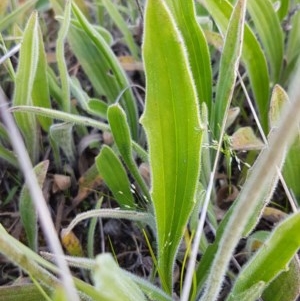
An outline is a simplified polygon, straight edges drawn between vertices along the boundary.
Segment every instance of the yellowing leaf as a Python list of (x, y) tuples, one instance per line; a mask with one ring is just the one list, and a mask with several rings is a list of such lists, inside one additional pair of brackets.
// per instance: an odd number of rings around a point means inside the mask
[(239, 129), (231, 136), (231, 148), (234, 150), (258, 150), (264, 148), (264, 143), (260, 140), (262, 139), (257, 138), (253, 131), (254, 130), (250, 127), (243, 127)]
[(83, 257), (84, 255), (82, 248), (82, 246), (79, 240), (73, 231), (68, 232), (66, 229), (62, 229), (61, 233), (60, 235), (62, 244), (68, 253), (72, 256), (78, 256)]

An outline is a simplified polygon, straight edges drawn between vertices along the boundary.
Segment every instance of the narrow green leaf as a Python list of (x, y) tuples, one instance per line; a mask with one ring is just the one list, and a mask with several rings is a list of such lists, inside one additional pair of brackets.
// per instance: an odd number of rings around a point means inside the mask
[(167, 2), (171, 11), (174, 15), (178, 28), (181, 33), (184, 40), (194, 80), (200, 103), (206, 102), (209, 112), (211, 111), (212, 97), (212, 75), (209, 51), (205, 36), (196, 18), (194, 1), (190, 0), (168, 0)]
[(104, 123), (91, 118), (80, 116), (73, 114), (68, 113), (57, 110), (38, 107), (30, 106), (17, 106), (12, 108), (11, 109), (12, 112), (33, 113), (37, 115), (40, 115), (48, 117), (54, 119), (56, 119), (80, 125), (90, 126), (94, 127), (103, 131), (105, 131), (109, 130), (109, 126), (108, 125)]
[(227, 113), (230, 106), (232, 96), (237, 74), (243, 41), (244, 28), (246, 5), (246, 1), (238, 1), (230, 18), (225, 38), (220, 64), (218, 79), (216, 90), (216, 100), (213, 107), (213, 111), (211, 113), (211, 125), (213, 128), (214, 139), (220, 140), (220, 134), (227, 117)]
[(7, 149), (2, 145), (0, 143), (0, 157), (1, 159), (6, 161), (13, 166), (17, 168), (19, 167), (17, 158), (16, 158), (15, 154), (11, 151)]
[(247, 8), (254, 23), (257, 32), (261, 42), (265, 51), (266, 56), (268, 60), (270, 68), (270, 77), (274, 84), (278, 82), (280, 76), (283, 60), (283, 56), (284, 40), (283, 33), (278, 17), (273, 8), (273, 6), (270, 0), (259, 1), (255, 0), (248, 0), (247, 4)]
[[(38, 31), (39, 39), (38, 44), (39, 42), (38, 49), (38, 60), (36, 72), (33, 85), (32, 94), (32, 104), (36, 106), (44, 107), (49, 108), (51, 107), (50, 100), (49, 88), (47, 74), (47, 65), (46, 54), (44, 49), (43, 38), (42, 33), (39, 26)], [(37, 116), (38, 120), (42, 128), (48, 133), (50, 127), (52, 123), (51, 119), (47, 118), (43, 116)]]
[[(29, 191), (25, 183), (20, 193), (19, 204), (19, 208), (21, 220), (25, 230), (29, 246), (32, 250), (37, 251), (38, 244), (37, 241), (37, 213), (34, 205), (31, 199)], [(34, 171), (37, 177), (38, 182), (41, 189), (45, 180), (49, 164), (48, 160), (41, 162), (34, 167)]]
[[(158, 269), (163, 288), (166, 292), (171, 293), (172, 289), (172, 276), (175, 257), (186, 225), (194, 205), (194, 198), (200, 166), (200, 160), (201, 130), (197, 96), (183, 40), (170, 11), (163, 1), (149, 0), (146, 7), (145, 24), (145, 32), (143, 48), (143, 57), (145, 66), (146, 82), (146, 106), (141, 122), (145, 128), (148, 140), (149, 150), (149, 157), (152, 180), (152, 189), (151, 194), (157, 223), (158, 261)], [(153, 45), (160, 45), (154, 48)]]
[[(266, 133), (268, 129), (268, 120), (267, 116), (269, 97), (269, 79), (267, 63), (262, 50), (254, 34), (251, 30), (249, 26), (246, 25), (244, 31), (244, 40), (242, 54), (242, 61), (245, 65), (250, 81), (254, 96), (260, 116), (261, 123)], [(232, 13), (232, 5), (226, 0), (218, 1), (220, 0), (199, 0), (199, 2), (203, 4), (218, 26), (224, 36), (228, 26), (229, 19)]]
[(107, 114), (111, 130), (113, 134), (114, 140), (117, 146), (122, 158), (126, 164), (129, 170), (132, 174), (142, 190), (148, 201), (150, 201), (150, 195), (148, 191), (148, 188), (139, 172), (138, 168), (135, 162), (132, 151), (132, 141), (128, 124), (125, 113), (122, 109), (118, 104), (114, 104), (109, 107)]
[(9, 14), (1, 18), (0, 23), (0, 32), (2, 32), (9, 26), (14, 23), (18, 21), (21, 16), (27, 11), (34, 6), (37, 1), (38, 0), (28, 0), (21, 5), (19, 6)]
[(132, 55), (137, 59), (138, 57), (138, 48), (134, 41), (133, 36), (129, 29), (128, 24), (127, 24), (118, 10), (116, 4), (112, 2), (109, 0), (102, 0), (101, 3), (106, 9), (117, 26), (122, 33), (129, 49)]
[(103, 146), (100, 153), (96, 158), (96, 163), (98, 170), (100, 174), (118, 202), (121, 207), (125, 209), (135, 208), (135, 203), (130, 187), (130, 183), (126, 171), (118, 158), (112, 150), (112, 149), (107, 146)]
[[(287, 154), (283, 169), (283, 174), (287, 185), (291, 190), (299, 203), (300, 201), (300, 188), (299, 184), (300, 174), (300, 160), (299, 156), (300, 148), (300, 133), (299, 131), (294, 142), (290, 147)], [(276, 85), (273, 90), (271, 99), (270, 104), (270, 113), (269, 111), (270, 126), (276, 126), (276, 125), (280, 119), (280, 117), (285, 105), (289, 102), (289, 98), (287, 94), (283, 88), (278, 85)]]
[[(19, 62), (15, 82), (15, 87), (13, 101), (13, 106), (22, 105), (31, 105), (32, 103), (31, 95), (38, 61), (38, 23), (37, 12), (33, 12), (28, 22), (24, 32), (20, 51)], [(38, 161), (39, 152), (38, 133), (36, 119), (34, 115), (30, 114), (16, 113), (15, 116), (16, 121), (24, 137), (28, 152), (33, 162)]]
[(72, 1), (68, 0), (66, 3), (64, 13), (63, 21), (60, 29), (58, 33), (58, 36), (56, 44), (56, 53), (57, 63), (59, 71), (61, 83), (62, 91), (62, 109), (66, 112), (70, 112), (71, 108), (70, 90), (69, 83), (69, 77), (66, 63), (65, 58), (65, 49), (64, 45), (66, 40), (69, 28), (71, 15), (71, 5)]
[[(123, 69), (118, 61), (118, 60), (105, 40), (86, 19), (74, 3), (72, 6), (73, 12), (81, 26), (83, 32), (79, 31), (71, 30), (69, 34), (69, 40), (75, 53), (82, 64), (86, 72), (90, 71), (88, 75), (92, 82), (93, 78), (99, 81), (105, 81), (110, 88), (111, 95), (107, 95), (109, 103), (112, 103), (119, 99), (127, 115), (133, 139), (137, 141), (138, 133), (138, 122), (136, 102), (133, 94), (130, 88), (130, 84)], [(82, 62), (88, 58), (86, 54), (90, 52), (86, 49), (87, 53), (82, 53), (83, 44), (93, 48), (94, 54), (91, 58), (90, 67), (86, 70), (87, 65)], [(85, 33), (85, 44), (82, 40), (79, 44), (75, 44), (78, 39), (81, 40), (84, 35)], [(78, 55), (79, 51), (82, 55)]]
[[(270, 237), (261, 248), (260, 248), (246, 265), (240, 273), (235, 283), (229, 298), (228, 301), (235, 300), (235, 296), (250, 289), (254, 285), (263, 281), (265, 287), (280, 273), (286, 270), (289, 263), (300, 247), (300, 237), (299, 233), (300, 221), (300, 213), (296, 213), (288, 218), (278, 226), (276, 228)], [(247, 299), (251, 301), (256, 299)]]
[(299, 57), (300, 41), (300, 31), (298, 30), (300, 27), (300, 11), (296, 12), (291, 21), (291, 30), (290, 30), (287, 38), (286, 55), (287, 64), (285, 73), (284, 78), (285, 81), (288, 81), (289, 78), (293, 73), (297, 65), (297, 61)]

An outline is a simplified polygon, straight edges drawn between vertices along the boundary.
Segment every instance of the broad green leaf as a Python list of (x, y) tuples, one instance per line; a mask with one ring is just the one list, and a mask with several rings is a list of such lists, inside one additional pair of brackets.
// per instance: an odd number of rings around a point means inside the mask
[(276, 14), (273, 8), (273, 6), (270, 0), (259, 1), (255, 0), (248, 0), (247, 4), (247, 8), (253, 21), (258, 35), (265, 51), (266, 56), (269, 63), (271, 76), (270, 77), (273, 82), (273, 84), (277, 83), (280, 77), (283, 60), (283, 52), (284, 42), (283, 31), (277, 15)]
[(292, 301), (297, 300), (297, 297), (299, 297), (300, 277), (300, 271), (298, 255), (296, 255), (291, 261), (288, 266), (288, 270), (281, 273), (278, 277), (274, 279), (264, 292), (262, 296), (264, 301)]
[(244, 30), (245, 17), (246, 5), (246, 1), (238, 1), (234, 10), (230, 18), (228, 27), (226, 32), (222, 55), (221, 56), (218, 79), (216, 90), (216, 98), (211, 115), (211, 125), (213, 129), (213, 135), (214, 139), (219, 140), (221, 131), (226, 121), (228, 112), (230, 105), (235, 83), (239, 64), (239, 61), (242, 49)]
[[(50, 99), (49, 88), (47, 74), (47, 65), (46, 54), (44, 48), (42, 33), (39, 27), (38, 30), (39, 37), (38, 54), (38, 60), (36, 72), (33, 85), (32, 94), (32, 101), (33, 105), (47, 108), (51, 108)], [(38, 116), (37, 118), (42, 128), (48, 133), (50, 127), (52, 123), (51, 119), (43, 116)]]
[(135, 203), (130, 187), (130, 183), (126, 171), (118, 158), (112, 150), (112, 149), (107, 146), (103, 146), (100, 153), (96, 158), (96, 163), (98, 170), (100, 174), (118, 202), (121, 207), (125, 209), (135, 208)]
[[(299, 233), (300, 221), (300, 213), (292, 215), (276, 227), (274, 231), (270, 237), (248, 262), (240, 273), (235, 283), (229, 298), (227, 300), (229, 301), (238, 300), (234, 297), (239, 294), (246, 291), (258, 283), (264, 283), (265, 287), (278, 275), (287, 269), (289, 263), (300, 247), (300, 237)], [(250, 299), (247, 300), (256, 300), (256, 298)]]
[(150, 196), (148, 190), (148, 188), (139, 172), (137, 165), (136, 165), (132, 150), (132, 141), (128, 124), (125, 113), (122, 109), (118, 104), (113, 104), (108, 109), (107, 115), (110, 127), (116, 144), (123, 160), (139, 185), (147, 199), (148, 203), (150, 200)]
[[(249, 26), (246, 25), (244, 31), (244, 38), (242, 54), (242, 61), (245, 65), (250, 81), (254, 96), (260, 116), (260, 120), (264, 130), (267, 132), (268, 126), (268, 120), (267, 116), (269, 96), (269, 80), (268, 69), (266, 59), (260, 46), (254, 34), (251, 30)], [(210, 14), (224, 36), (228, 26), (229, 19), (232, 13), (232, 6), (227, 0), (218, 1), (220, 0), (199, 0), (199, 2), (203, 4)], [(210, 113), (214, 115), (214, 112)]]
[(128, 24), (127, 24), (118, 10), (116, 4), (109, 0), (102, 0), (101, 3), (106, 9), (117, 26), (122, 33), (129, 49), (132, 55), (137, 59), (138, 57), (138, 48), (134, 41), (133, 36), (129, 29)]
[(137, 140), (138, 134), (138, 122), (136, 102), (133, 94), (130, 88), (130, 84), (118, 60), (105, 40), (86, 19), (75, 4), (72, 5), (73, 12), (81, 26), (81, 30), (79, 30), (74, 27), (70, 30), (68, 38), (72, 48), (81, 63), (91, 82), (98, 86), (100, 81), (105, 83), (109, 89), (104, 91), (109, 103), (113, 103), (119, 98), (122, 105), (125, 110), (131, 130), (132, 139)]
[(96, 263), (93, 270), (93, 275), (92, 273), (94, 284), (96, 289), (102, 293), (103, 297), (101, 300), (106, 301), (113, 301), (111, 300), (120, 301), (147, 301), (143, 293), (138, 286), (117, 264), (114, 260), (111, 254), (101, 254), (96, 257)]
[(0, 23), (0, 32), (2, 32), (9, 26), (18, 21), (21, 16), (27, 11), (34, 6), (37, 1), (38, 0), (30, 0), (25, 2), (16, 9), (14, 10), (9, 14), (1, 18)]
[[(163, 287), (166, 292), (171, 293), (172, 289), (172, 276), (175, 257), (185, 228), (189, 217), (194, 206), (194, 198), (200, 166), (201, 129), (197, 97), (182, 36), (178, 30), (173, 16), (163, 1), (149, 0), (146, 7), (145, 22), (145, 32), (143, 48), (143, 55), (146, 78), (146, 102), (145, 111), (141, 119), (141, 123), (145, 128), (148, 140), (149, 152), (149, 158), (152, 180), (151, 198), (154, 206), (157, 225), (158, 261), (158, 270)], [(153, 45), (160, 45), (154, 48)]]
[[(38, 62), (39, 37), (37, 12), (33, 12), (28, 22), (24, 32), (20, 51), (18, 68), (16, 74), (14, 95), (13, 98), (13, 106), (22, 105), (32, 105), (32, 101), (31, 96), (34, 83), (34, 80)], [(38, 131), (36, 119), (34, 115), (30, 114), (16, 113), (15, 116), (16, 121), (23, 135), (26, 145), (28, 151), (32, 161), (35, 162), (38, 160), (39, 152)]]
[(88, 103), (89, 112), (98, 116), (99, 117), (106, 118), (107, 116), (107, 110), (108, 108), (107, 103), (104, 102), (104, 101), (97, 99), (93, 98), (89, 100)]
[[(32, 250), (37, 251), (38, 244), (37, 243), (37, 213), (34, 205), (31, 199), (29, 191), (25, 183), (20, 193), (19, 202), (19, 208), (21, 220), (26, 233), (28, 244)], [(42, 189), (43, 184), (45, 180), (49, 164), (49, 161), (46, 160), (41, 162), (33, 168), (36, 175), (39, 185)]]
[(195, 12), (194, 1), (190, 0), (168, 0), (167, 2), (174, 16), (177, 26), (183, 37), (188, 55), (190, 65), (198, 96), (200, 103), (206, 102), (209, 112), (211, 111), (212, 97), (212, 75), (209, 51), (206, 40), (201, 28), (198, 23)]

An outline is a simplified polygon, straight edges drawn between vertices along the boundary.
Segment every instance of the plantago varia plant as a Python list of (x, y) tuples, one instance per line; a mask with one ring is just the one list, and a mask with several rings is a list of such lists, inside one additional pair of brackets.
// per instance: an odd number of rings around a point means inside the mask
[[(53, 9), (60, 25), (55, 46), (55, 64), (48, 64), (43, 28), (35, 10), (28, 19), (26, 27), (21, 21), (17, 29), (11, 26), (37, 2), (29, 1), (17, 8), (12, 4), (3, 4), (0, 14), (6, 15), (0, 22), (0, 43), (4, 53), (0, 61), (5, 67), (4, 83), (9, 79), (13, 85), (11, 110), (26, 145), (26, 151), (11, 136), (6, 105), (1, 105), (3, 121), (0, 125), (0, 159), (10, 168), (23, 171), (26, 179), (19, 196), (19, 209), (28, 247), (15, 239), (0, 225), (0, 252), (29, 275), (33, 283), (26, 287), (2, 288), (3, 296), (38, 296), (39, 300), (96, 300), (151, 300), (168, 301), (177, 298), (183, 301), (245, 300), (296, 300), (300, 283), (300, 268), (297, 254), (300, 244), (300, 215), (297, 208), (299, 200), (299, 124), (300, 120), (299, 59), (299, 1), (211, 0), (147, 0), (143, 8), (143, 41), (140, 49), (126, 21), (136, 17), (142, 4), (105, 1), (76, 1), (48, 0), (43, 4)], [(79, 192), (75, 199), (84, 200), (99, 180), (107, 186), (119, 208), (100, 208), (106, 198), (101, 196), (94, 209), (81, 212), (61, 232), (61, 242), (71, 256), (63, 256), (41, 190), (50, 171), (70, 171), (74, 180), (77, 172), (76, 164), (85, 144), (94, 150), (94, 161), (78, 182)], [(109, 253), (94, 255), (97, 218), (129, 220), (142, 231), (155, 266), (147, 280), (123, 270)], [(137, 102), (141, 97), (130, 73), (126, 73), (122, 61), (114, 51), (119, 41), (130, 54), (129, 59), (135, 62), (142, 58), (145, 87), (145, 101), (142, 105)], [(223, 178), (228, 178), (228, 195), (233, 189), (233, 185), (238, 184), (240, 189), (235, 188), (237, 196), (230, 208), (220, 213), (217, 200)], [(286, 190), (290, 203), (285, 211), (268, 206), (279, 181)], [(91, 219), (87, 241), (89, 258), (84, 258), (84, 246), (72, 230), (86, 219)], [(263, 231), (256, 228), (260, 220), (275, 210), (284, 220)], [(65, 262), (72, 266), (90, 271), (92, 285), (70, 275)], [(38, 217), (53, 253), (39, 253)], [(231, 154), (246, 166), (251, 165), (245, 180), (239, 180), (239, 172), (231, 164)], [(80, 73), (71, 73), (66, 52), (68, 48), (80, 66)], [(23, 41), (15, 46), (5, 36), (18, 31)], [(146, 181), (139, 167), (140, 162), (149, 168), (150, 175)], [(104, 132), (110, 135), (111, 141), (105, 145), (100, 138)], [(222, 176), (222, 150), (226, 159), (226, 176)], [(14, 67), (12, 56), (19, 51), (18, 66)], [(45, 161), (42, 146), (46, 146), (51, 154)], [(248, 156), (232, 151), (237, 149), (250, 151)], [(259, 129), (263, 142), (256, 137), (255, 126)], [(228, 293), (220, 298), (225, 282)], [(249, 109), (255, 123), (244, 113)], [(99, 132), (89, 136), (91, 128)], [(98, 20), (100, 24), (92, 24), (90, 20)], [(89, 7), (96, 8), (90, 16)], [(28, 160), (27, 150), (34, 167)], [(48, 261), (58, 262), (56, 267)], [(241, 253), (247, 254), (239, 261)], [(179, 267), (180, 277), (175, 272)], [(231, 110), (232, 105), (240, 108)]]

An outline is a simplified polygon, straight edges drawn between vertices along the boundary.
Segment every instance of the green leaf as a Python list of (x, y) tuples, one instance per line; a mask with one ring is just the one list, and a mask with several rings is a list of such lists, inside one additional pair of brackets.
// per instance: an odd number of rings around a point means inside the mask
[[(22, 105), (31, 105), (32, 101), (31, 97), (38, 60), (39, 38), (38, 29), (38, 23), (37, 12), (33, 12), (28, 22), (24, 32), (20, 51), (19, 62), (15, 82), (15, 87), (13, 99), (13, 106)], [(38, 159), (39, 153), (38, 132), (36, 119), (34, 115), (30, 114), (16, 113), (15, 116), (16, 121), (24, 137), (27, 149), (32, 160), (35, 163)]]
[[(265, 287), (278, 275), (287, 269), (289, 263), (300, 247), (300, 237), (299, 233), (300, 221), (300, 213), (292, 215), (276, 227), (269, 239), (263, 245), (253, 256), (240, 273), (235, 283), (232, 291), (228, 300), (229, 301), (237, 300), (235, 296), (250, 289), (254, 285), (263, 282)], [(251, 301), (256, 299), (247, 299)]]
[(135, 203), (130, 187), (130, 183), (126, 171), (118, 158), (112, 150), (112, 149), (107, 146), (103, 146), (100, 153), (96, 158), (96, 163), (98, 170), (100, 174), (118, 202), (121, 207), (125, 209), (135, 208)]
[(298, 29), (300, 28), (300, 11), (299, 11), (297, 12), (296, 12), (291, 21), (291, 29), (289, 32), (287, 39), (286, 55), (287, 65), (285, 75), (285, 80), (288, 80), (290, 76), (291, 76), (297, 65), (296, 63), (299, 57), (300, 41), (300, 33)]
[(70, 24), (71, 14), (71, 6), (72, 0), (67, 0), (65, 7), (63, 18), (63, 21), (59, 30), (56, 45), (56, 52), (57, 64), (60, 76), (61, 85), (62, 91), (62, 107), (63, 111), (67, 112), (71, 112), (71, 104), (70, 93), (69, 78), (67, 66), (65, 58), (65, 49), (64, 45), (66, 40)]
[(9, 14), (1, 18), (0, 23), (0, 32), (2, 32), (9, 26), (14, 23), (18, 21), (24, 13), (33, 7), (37, 1), (38, 0), (30, 0), (25, 2), (21, 5), (17, 5), (19, 6)]
[(129, 170), (132, 174), (142, 190), (148, 201), (150, 201), (150, 195), (148, 191), (148, 188), (139, 172), (139, 171), (134, 159), (132, 149), (132, 141), (128, 124), (125, 113), (122, 109), (118, 104), (113, 104), (108, 109), (107, 115), (110, 126), (114, 139), (122, 158), (126, 164)]
[(143, 293), (138, 286), (117, 264), (114, 260), (111, 254), (101, 254), (96, 257), (96, 263), (94, 267), (93, 273), (93, 277), (95, 288), (102, 293), (103, 297), (101, 300), (106, 301), (113, 301), (111, 300), (120, 301), (145, 301), (146, 299)]
[(266, 56), (268, 60), (270, 68), (270, 77), (273, 83), (277, 83), (280, 77), (283, 60), (283, 56), (284, 40), (283, 33), (278, 17), (273, 8), (273, 6), (270, 0), (259, 1), (255, 0), (248, 0), (247, 4), (247, 8), (253, 21), (258, 35), (265, 51)]
[(129, 49), (133, 57), (138, 58), (138, 48), (134, 41), (133, 36), (129, 29), (128, 24), (127, 24), (118, 10), (116, 4), (112, 2), (109, 0), (102, 0), (101, 3), (106, 9), (117, 26), (122, 33)]
[[(130, 84), (125, 73), (113, 52), (105, 40), (86, 19), (75, 4), (73, 3), (72, 7), (74, 15), (75, 15), (80, 25), (81, 29), (72, 26), (69, 34), (68, 39), (74, 52), (95, 88), (100, 94), (104, 94), (107, 98), (109, 103), (112, 103), (119, 99), (127, 115), (133, 139), (137, 141), (138, 133), (138, 122), (136, 102), (133, 94), (130, 88)], [(105, 83), (105, 89), (102, 88)]]
[(194, 3), (192, 0), (168, 0), (167, 2), (176, 21), (177, 26), (183, 37), (188, 55), (189, 61), (200, 103), (206, 102), (209, 112), (211, 111), (212, 97), (212, 75), (209, 51), (207, 43), (203, 32), (196, 18)]
[[(29, 191), (25, 183), (20, 193), (19, 204), (19, 208), (21, 220), (25, 230), (29, 246), (32, 250), (37, 251), (37, 213), (34, 205), (31, 199)], [(45, 180), (49, 164), (48, 160), (41, 162), (33, 168), (36, 175), (39, 185), (42, 189), (43, 184)]]
[[(242, 54), (242, 61), (245, 65), (250, 81), (254, 96), (258, 109), (260, 115), (260, 119), (264, 130), (267, 132), (268, 126), (268, 121), (267, 117), (269, 96), (269, 80), (268, 69), (266, 59), (262, 50), (253, 32), (251, 31), (250, 27), (246, 25), (244, 31), (244, 38)], [(220, 1), (218, 0), (199, 0), (201, 4), (203, 4), (213, 18), (222, 34), (225, 35), (230, 17), (233, 9), (231, 4), (225, 0)]]
[(18, 285), (2, 286), (0, 288), (0, 301), (38, 301), (45, 300), (44, 296), (42, 294), (37, 287), (33, 284), (20, 284), (22, 285)]
[(276, 278), (275, 278), (263, 293), (263, 301), (280, 301), (282, 300), (287, 301), (292, 301), (296, 300), (299, 295), (300, 279), (300, 271), (298, 255), (296, 255), (291, 261), (289, 265), (288, 270), (283, 272)]
[[(141, 119), (147, 135), (149, 148), (149, 158), (152, 180), (152, 186), (151, 195), (155, 210), (155, 215), (157, 223), (158, 263), (158, 270), (163, 287), (166, 292), (171, 293), (172, 289), (172, 276), (175, 257), (188, 219), (194, 206), (194, 198), (200, 166), (200, 157), (201, 133), (198, 103), (195, 89), (183, 40), (170, 11), (163, 1), (149, 0), (146, 7), (145, 24), (145, 32), (143, 48), (143, 55), (146, 78), (146, 102), (145, 111)], [(160, 45), (154, 48), (153, 45)]]
[(290, 4), (290, 0), (272, 0), (274, 9), (275, 7), (275, 6), (279, 4), (279, 7), (277, 11), (276, 10), (279, 20), (281, 21), (287, 16)]
[(211, 113), (211, 125), (213, 128), (213, 138), (219, 140), (221, 131), (225, 124), (227, 117), (227, 113), (229, 109), (234, 88), (239, 64), (239, 59), (241, 54), (244, 35), (244, 28), (246, 5), (245, 1), (238, 1), (234, 10), (230, 18), (225, 38), (220, 64), (218, 80), (216, 90), (216, 100), (213, 107), (213, 111)]
[[(50, 99), (49, 88), (47, 74), (47, 65), (46, 54), (44, 48), (42, 33), (39, 27), (38, 30), (39, 39), (38, 52), (38, 60), (36, 72), (33, 85), (32, 94), (32, 101), (33, 105), (47, 108), (51, 108)], [(51, 119), (47, 118), (43, 116), (38, 116), (37, 118), (42, 128), (48, 133), (50, 127), (52, 123)]]
[(68, 160), (71, 164), (75, 162), (75, 147), (73, 139), (73, 124), (68, 122), (64, 122), (66, 123), (53, 124), (50, 128), (50, 129), (49, 133), (52, 140), (56, 145), (56, 146), (61, 148), (66, 156)]
[[(291, 190), (296, 198), (300, 203), (300, 188), (299, 184), (300, 174), (300, 160), (299, 156), (300, 148), (300, 133), (298, 130), (298, 134), (294, 142), (290, 147), (287, 154), (283, 169), (283, 174), (287, 185)], [(270, 126), (276, 126), (276, 125), (280, 119), (280, 117), (285, 105), (289, 102), (289, 98), (287, 94), (283, 88), (278, 85), (276, 85), (273, 90), (271, 99), (270, 104), (270, 113), (269, 111)]]

